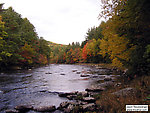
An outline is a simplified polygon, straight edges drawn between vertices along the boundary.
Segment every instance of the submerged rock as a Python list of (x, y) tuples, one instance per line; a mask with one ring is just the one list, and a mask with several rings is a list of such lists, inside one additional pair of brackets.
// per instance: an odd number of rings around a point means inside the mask
[(50, 72), (46, 72), (48, 73), (44, 73), (47, 74), (53, 74)]

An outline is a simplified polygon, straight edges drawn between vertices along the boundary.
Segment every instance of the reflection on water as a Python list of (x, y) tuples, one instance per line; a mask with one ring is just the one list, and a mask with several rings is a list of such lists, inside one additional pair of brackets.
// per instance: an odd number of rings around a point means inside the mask
[[(79, 72), (83, 73), (86, 72), (91, 69), (91, 68), (87, 66), (71, 65), (62, 65), (53, 64), (46, 67), (39, 68), (31, 70), (22, 71), (14, 73), (4, 73), (0, 74), (0, 111), (3, 112), (3, 110), (10, 108), (14, 108), (14, 106), (22, 104), (29, 104), (35, 106), (33, 107), (39, 106), (50, 105), (54, 105), (57, 107), (61, 102), (66, 101), (66, 98), (61, 98), (59, 97), (57, 92), (64, 92), (79, 91), (83, 91), (91, 84), (92, 80), (90, 79), (85, 78), (81, 78)], [(72, 71), (77, 69), (78, 73), (74, 72)]]

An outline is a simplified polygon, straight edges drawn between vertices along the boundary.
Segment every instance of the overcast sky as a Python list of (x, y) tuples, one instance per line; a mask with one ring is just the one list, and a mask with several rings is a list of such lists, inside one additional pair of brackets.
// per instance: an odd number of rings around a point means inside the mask
[(74, 42), (81, 42), (85, 40), (86, 33), (88, 30), (88, 28), (90, 28), (94, 26), (98, 26), (101, 22), (101, 21), (97, 19), (101, 9), (100, 6), (100, 0), (1, 0), (1, 3), (5, 3), (3, 8), (7, 8), (11, 6), (12, 6), (14, 10), (18, 13), (22, 15), (23, 18), (26, 17), (30, 20), (30, 22), (34, 25), (39, 36), (40, 37), (44, 37), (44, 39), (57, 43), (64, 44), (68, 44)]

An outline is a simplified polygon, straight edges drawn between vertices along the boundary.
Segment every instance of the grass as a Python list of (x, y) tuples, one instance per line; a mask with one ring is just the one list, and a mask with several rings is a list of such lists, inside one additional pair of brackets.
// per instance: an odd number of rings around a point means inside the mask
[[(105, 91), (98, 95), (98, 100), (96, 102), (99, 107), (99, 111), (101, 111), (103, 113), (125, 113), (126, 111), (126, 105), (150, 105), (150, 76), (143, 76), (141, 77), (136, 78), (133, 80), (125, 81), (124, 78), (119, 78), (117, 82), (121, 82), (122, 84), (122, 85), (118, 87), (112, 86), (109, 87), (108, 90)], [(112, 93), (124, 88), (126, 88), (129, 87), (136, 88), (138, 92), (134, 95), (132, 95), (124, 97), (122, 96), (118, 97), (112, 94)], [(138, 113), (140, 113), (139, 111)], [(150, 111), (150, 108), (149, 109)]]

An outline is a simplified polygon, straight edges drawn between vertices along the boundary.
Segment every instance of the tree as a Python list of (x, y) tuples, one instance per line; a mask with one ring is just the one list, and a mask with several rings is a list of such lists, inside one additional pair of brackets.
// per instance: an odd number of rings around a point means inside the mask
[(22, 23), (20, 25), (19, 32), (18, 30), (19, 38), (20, 36), (22, 43), (23, 41), (23, 44), (27, 43), (31, 45), (33, 45), (35, 41), (37, 41), (39, 39), (36, 32), (35, 33), (35, 28), (30, 22), (27, 18), (23, 18), (25, 19), (22, 19)]
[[(109, 29), (113, 28), (114, 29), (107, 32), (111, 35), (113, 36), (113, 34), (117, 36), (118, 38), (116, 39), (119, 39), (119, 37), (125, 38), (128, 42), (127, 44), (126, 42), (126, 49), (128, 50), (132, 49), (132, 54), (129, 55), (129, 59), (128, 62), (125, 63), (128, 64), (129, 72), (129, 73), (131, 76), (136, 74), (137, 75), (147, 74), (147, 68), (148, 68), (146, 63), (144, 57), (143, 57), (146, 50), (146, 46), (149, 44), (150, 40), (150, 31), (149, 27), (150, 23), (150, 2), (147, 0), (103, 0), (103, 10), (100, 14), (100, 15), (105, 17), (108, 19), (109, 17), (109, 20), (107, 22), (107, 27), (104, 28)], [(107, 41), (109, 40), (105, 39), (103, 40)], [(106, 33), (105, 33), (106, 36), (108, 34)], [(109, 32), (113, 32), (111, 34)]]
[(88, 41), (84, 46), (82, 50), (81, 56), (82, 58), (81, 57), (82, 61), (83, 62), (88, 62), (88, 52), (87, 54), (88, 49), (87, 51)]
[(45, 55), (48, 61), (49, 62), (51, 50), (49, 46), (48, 45), (48, 41), (44, 40), (44, 38), (42, 37), (40, 37), (39, 42), (39, 53)]
[(6, 41), (5, 40), (6, 36), (7, 38), (7, 33), (5, 32), (5, 28), (4, 24), (6, 23), (2, 22), (2, 18), (0, 15), (0, 49), (1, 47), (0, 52), (0, 66), (2, 66), (6, 67), (7, 65), (7, 59), (12, 56), (11, 51), (10, 53), (10, 48), (8, 47), (9, 45), (8, 46)]
[(2, 13), (4, 11), (3, 6), (5, 4), (0, 4), (0, 13)]
[(99, 54), (100, 48), (99, 47), (100, 43), (100, 39), (96, 40), (97, 39), (91, 39), (93, 40), (89, 40), (86, 44), (82, 50), (82, 56), (83, 62), (87, 62), (96, 63), (104, 62), (104, 60), (101, 54)]
[(31, 45), (29, 45), (26, 43), (21, 49), (20, 55), (24, 58), (20, 61), (24, 64), (22, 65), (26, 65), (33, 64), (33, 60), (35, 56), (35, 52), (34, 48), (31, 47)]
[[(102, 39), (103, 37), (102, 32), (102, 28), (100, 24), (98, 27), (95, 27), (95, 26), (90, 29), (88, 29), (88, 33), (87, 31), (86, 35), (87, 33), (86, 40), (90, 40), (94, 39), (99, 40), (97, 39)], [(103, 23), (103, 22), (102, 21), (102, 23)]]
[[(0, 19), (0, 48), (1, 46), (0, 55), (0, 66), (5, 67), (3, 68), (8, 67), (16, 65), (23, 66), (32, 66), (38, 64), (44, 64), (48, 63), (50, 56), (50, 47), (48, 46), (48, 42), (42, 38), (38, 39), (40, 38), (38, 37), (34, 27), (29, 21), (27, 18), (22, 19), (21, 15), (14, 11), (12, 7), (9, 8), (4, 10), (2, 9), (2, 5), (0, 5), (0, 15), (1, 13)], [(2, 15), (3, 18), (1, 18)], [(5, 22), (5, 27), (4, 25)]]
[[(101, 42), (100, 46), (101, 52), (100, 50), (100, 54), (102, 54), (104, 58), (107, 55), (109, 55), (111, 60), (112, 60), (112, 63), (114, 66), (121, 67), (125, 64), (127, 64), (128, 61), (129, 63), (131, 53), (134, 49), (136, 47), (132, 46), (129, 49), (129, 40), (125, 37), (119, 37), (116, 33), (112, 31), (113, 27), (113, 26), (110, 25), (110, 22), (107, 27), (107, 25), (104, 27), (106, 27), (103, 32), (104, 38), (99, 42)], [(112, 22), (111, 24), (113, 24)]]

